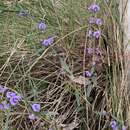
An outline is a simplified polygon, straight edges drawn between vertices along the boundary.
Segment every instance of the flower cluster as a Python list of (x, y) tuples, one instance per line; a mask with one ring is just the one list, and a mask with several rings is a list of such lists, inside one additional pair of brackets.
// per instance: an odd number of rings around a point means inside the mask
[[(41, 44), (45, 46), (46, 47), (47, 47), (53, 44), (54, 40), (54, 37), (48, 37), (48, 38), (41, 41)], [(39, 22), (37, 26), (38, 30), (43, 31), (45, 31), (47, 27), (45, 23), (43, 22)]]
[(46, 47), (51, 45), (54, 41), (54, 39), (55, 38), (51, 37), (50, 38), (42, 40), (41, 43), (42, 45), (46, 46)]
[[(86, 33), (88, 33), (88, 36), (94, 38), (99, 39), (101, 35), (101, 31), (100, 30), (92, 31), (94, 30), (90, 30)], [(91, 24), (95, 24), (99, 26), (101, 26), (103, 23), (102, 19), (93, 17), (92, 16), (89, 20), (90, 25)], [(96, 4), (91, 4), (88, 9), (90, 12), (96, 13), (100, 11), (100, 6)]]
[(1, 93), (6, 95), (5, 100), (0, 103), (0, 110), (3, 110), (8, 109), (12, 106), (14, 106), (18, 104), (21, 100), (21, 96), (17, 95), (15, 92), (9, 91), (7, 87), (0, 85), (0, 93)]
[[(54, 40), (54, 37), (48, 37), (48, 38), (43, 40), (40, 42), (43, 46), (47, 47), (53, 44)], [(44, 32), (46, 30), (47, 26), (45, 22), (44, 21), (40, 21), (37, 25), (37, 29), (40, 31)], [(18, 15), (22, 17), (27, 17), (29, 14), (27, 10), (21, 10)]]
[[(41, 105), (39, 103), (35, 103), (31, 105), (32, 110), (35, 112), (40, 112), (41, 108)], [(30, 113), (28, 117), (30, 120), (35, 120), (39, 118), (35, 115), (36, 114)]]
[(89, 30), (88, 32), (88, 36), (91, 37), (95, 37), (97, 40), (101, 35), (101, 31), (99, 30), (95, 31)]
[[(93, 57), (94, 61), (93, 62), (93, 66), (95, 66), (97, 60), (98, 62), (100, 59), (101, 52), (99, 48), (98, 47), (96, 48), (88, 47), (86, 51), (87, 51), (87, 52), (91, 57), (91, 53), (92, 54), (96, 55)], [(89, 31), (88, 29), (87, 36), (91, 38), (99, 39), (101, 35), (101, 31), (96, 29), (97, 30), (91, 29)], [(90, 25), (95, 24), (93, 25), (101, 26), (103, 24), (103, 20), (99, 18), (94, 17), (90, 17), (89, 19), (89, 23)], [(91, 4), (88, 9), (91, 13), (96, 13), (100, 11), (100, 6), (99, 5), (94, 3), (95, 4)], [(85, 73), (85, 77), (92, 77), (93, 76), (93, 72), (88, 70), (86, 70)]]
[(14, 92), (9, 91), (9, 92), (6, 93), (6, 97), (8, 98), (11, 105), (14, 106), (18, 104), (19, 102), (20, 100), (21, 102), (21, 96), (18, 95)]
[[(9, 89), (7, 87), (0, 85), (0, 93), (6, 95), (5, 100), (0, 103), (0, 110), (5, 110), (10, 109), (11, 106), (16, 106), (21, 100), (22, 99), (21, 96), (16, 93), (17, 92), (9, 91)], [(41, 108), (41, 105), (38, 103), (33, 103), (31, 106), (32, 110), (35, 112), (40, 112)], [(29, 117), (30, 120), (34, 120), (39, 118), (35, 115), (36, 114), (31, 113), (30, 113), (28, 117)]]

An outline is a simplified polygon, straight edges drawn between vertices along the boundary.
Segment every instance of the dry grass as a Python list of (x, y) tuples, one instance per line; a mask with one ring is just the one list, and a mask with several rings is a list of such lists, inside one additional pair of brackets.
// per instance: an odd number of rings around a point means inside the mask
[[(127, 74), (124, 68), (124, 48), (122, 44), (122, 31), (119, 23), (117, 13), (118, 15), (117, 3), (112, 1), (108, 4), (99, 1), (101, 6), (101, 10), (98, 16), (104, 20), (104, 25), (100, 28), (102, 31), (102, 36), (100, 39), (96, 40), (86, 37), (86, 30), (90, 29), (90, 25), (88, 25), (87, 21), (90, 15), (86, 8), (91, 2), (87, 0), (79, 0), (75, 1), (69, 0), (55, 1), (54, 3), (50, 0), (42, 0), (36, 1), (22, 0), (22, 2), (10, 4), (6, 2), (5, 3), (1, 2), (1, 6), (3, 11), (0, 15), (0, 41), (0, 84), (6, 85), (12, 90), (20, 93), (23, 98), (21, 103), (17, 107), (0, 113), (1, 130), (47, 130), (52, 127), (55, 130), (108, 130), (111, 119), (116, 119), (120, 127), (128, 119), (127, 115), (129, 102), (128, 100), (127, 79)], [(41, 112), (36, 115), (40, 118), (36, 121), (30, 122), (28, 118), (28, 113), (32, 111), (29, 105), (34, 102), (39, 102), (42, 107)], [(38, 43), (40, 40), (56, 33), (55, 43), (47, 48)], [(89, 47), (99, 47), (101, 51), (100, 59), (96, 62), (96, 66), (92, 66), (93, 63), (98, 56), (95, 52), (91, 55), (87, 54), (85, 50)], [(43, 34), (36, 29), (37, 24), (41, 19), (45, 20), (48, 27), (46, 32)], [(21, 8), (28, 10), (30, 14), (29, 17), (19, 17), (17, 14)], [(94, 73), (91, 78), (84, 78), (84, 71), (92, 69)], [(92, 27), (93, 28), (98, 29), (97, 25)], [(5, 99), (2, 95), (1, 100)]]

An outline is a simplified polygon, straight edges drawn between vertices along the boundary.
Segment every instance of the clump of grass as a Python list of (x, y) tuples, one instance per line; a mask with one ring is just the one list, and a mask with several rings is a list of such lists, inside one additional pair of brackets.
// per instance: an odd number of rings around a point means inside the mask
[[(19, 2), (14, 2), (11, 4), (1, 2), (0, 15), (0, 24), (1, 28), (0, 35), (1, 44), (0, 53), (0, 84), (8, 87), (8, 90), (18, 93), (22, 98), (20, 102), (17, 106), (11, 106), (9, 109), (1, 111), (0, 117), (1, 129), (5, 130), (8, 129), (27, 130), (31, 129), (46, 130), (50, 128), (54, 130), (60, 129), (69, 130), (75, 129), (82, 130), (86, 129), (91, 130), (106, 130), (110, 128), (110, 121), (115, 119), (120, 129), (126, 120), (128, 102), (126, 80), (124, 68), (122, 37), (122, 31), (119, 24), (118, 15), (117, 2), (110, 1), (106, 2), (97, 1), (97, 2), (101, 9), (98, 13), (90, 13), (88, 9), (89, 5), (93, 2), (86, 0), (69, 1), (63, 0), (56, 1), (46, 0), (32, 1), (26, 0)], [(89, 17), (94, 17), (102, 19), (102, 26), (88, 23)], [(89, 30), (97, 31), (100, 30), (101, 36), (93, 35), (97, 38), (88, 37)], [(46, 26), (44, 29), (38, 28), (39, 23), (44, 22)], [(6, 92), (0, 95), (1, 101), (6, 100)], [(35, 103), (35, 109), (31, 107)], [(33, 111), (38, 109), (38, 112)], [(44, 43), (46, 39), (47, 44)], [(55, 39), (49, 39), (50, 37)]]

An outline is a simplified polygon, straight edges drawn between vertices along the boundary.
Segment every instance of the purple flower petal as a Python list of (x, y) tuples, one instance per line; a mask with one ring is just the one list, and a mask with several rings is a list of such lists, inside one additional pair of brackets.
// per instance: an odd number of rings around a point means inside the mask
[(112, 129), (113, 130), (118, 130), (117, 122), (114, 120), (113, 119), (110, 123), (110, 125)]
[(40, 112), (41, 107), (40, 104), (36, 103), (34, 103), (33, 105), (32, 103), (32, 108), (34, 112)]
[(14, 106), (18, 104), (21, 99), (21, 97), (16, 95), (16, 96), (11, 97), (10, 100), (9, 100), (11, 105)]
[(88, 71), (85, 71), (85, 76), (87, 77), (91, 77), (92, 76), (92, 72)]
[(46, 24), (44, 22), (40, 22), (39, 24), (38, 22), (38, 28), (39, 30), (44, 31), (46, 28)]
[(46, 47), (51, 45), (52, 43), (53, 45), (54, 39), (55, 38), (51, 37), (47, 39), (45, 39), (42, 41), (41, 42), (42, 45), (46, 46)]
[(98, 39), (101, 35), (101, 33), (98, 29), (98, 31), (95, 31), (93, 34), (94, 37)]
[(95, 23), (98, 25), (102, 25), (103, 23), (103, 21), (99, 18), (95, 20), (97, 21)]
[(15, 92), (10, 92), (10, 91), (6, 93), (6, 97), (9, 98), (11, 98), (17, 95)]

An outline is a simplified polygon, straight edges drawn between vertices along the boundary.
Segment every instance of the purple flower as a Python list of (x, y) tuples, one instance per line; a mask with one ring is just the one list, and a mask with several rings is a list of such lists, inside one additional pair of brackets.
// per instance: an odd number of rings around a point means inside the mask
[(14, 106), (18, 104), (21, 99), (21, 97), (17, 95), (12, 97), (11, 96), (10, 100), (9, 100), (11, 105)]
[(127, 130), (128, 128), (128, 126), (123, 125), (122, 128), (122, 130)]
[(15, 92), (10, 92), (10, 91), (6, 93), (6, 97), (9, 98), (13, 97), (17, 95)]
[(92, 76), (92, 72), (88, 71), (85, 71), (85, 76), (87, 77), (91, 77)]
[(98, 39), (101, 35), (101, 33), (98, 29), (98, 31), (93, 32), (93, 36)]
[(40, 22), (39, 24), (38, 22), (38, 28), (39, 30), (44, 31), (46, 28), (46, 24), (44, 22)]
[(90, 11), (95, 13), (100, 11), (100, 9), (99, 5), (95, 4), (91, 4), (88, 9)]
[(54, 40), (54, 39), (55, 38), (51, 37), (47, 39), (43, 39), (45, 40), (41, 41), (41, 44), (47, 47), (48, 46), (52, 44), (53, 44)]
[(4, 93), (7, 89), (7, 87), (0, 85), (0, 93)]
[(118, 130), (117, 122), (114, 120), (113, 119), (110, 123), (110, 125), (112, 129), (113, 130)]
[(96, 19), (93, 17), (92, 16), (89, 20), (90, 25), (91, 24), (94, 24)]
[(3, 110), (4, 108), (3, 104), (0, 104), (0, 110)]
[(39, 118), (33, 114), (29, 114), (28, 118), (31, 120), (34, 120)]
[(21, 99), (21, 97), (14, 92), (7, 92), (6, 95), (7, 98), (9, 98), (10, 104), (13, 106), (17, 105)]
[(87, 49), (88, 54), (93, 54), (94, 50), (94, 49), (90, 47), (88, 48)]
[(34, 112), (40, 112), (41, 107), (40, 104), (36, 103), (34, 103), (33, 105), (32, 103), (32, 108)]
[(102, 25), (103, 23), (103, 21), (99, 18), (97, 19), (96, 19), (95, 23), (98, 25)]

